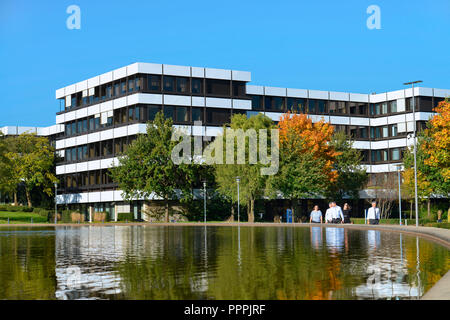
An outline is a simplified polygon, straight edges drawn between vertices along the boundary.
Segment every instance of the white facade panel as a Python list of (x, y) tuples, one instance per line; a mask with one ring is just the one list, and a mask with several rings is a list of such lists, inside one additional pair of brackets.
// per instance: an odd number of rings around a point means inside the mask
[(88, 108), (83, 108), (75, 111), (75, 116), (77, 119), (82, 118), (84, 118), (88, 116)]
[(87, 89), (88, 88), (88, 84), (87, 80), (83, 81), (82, 81), (75, 84), (76, 92), (79, 92)]
[(65, 173), (68, 174), (76, 172), (76, 164), (67, 164), (65, 167)]
[(247, 83), (246, 88), (246, 93), (249, 94), (260, 95), (264, 95), (264, 88), (263, 86), (249, 85)]
[(61, 115), (56, 115), (56, 122), (57, 124), (61, 124), (65, 122), (65, 114), (59, 114)]
[(370, 121), (370, 125), (373, 126), (380, 126), (387, 125), (387, 117), (382, 117), (378, 118), (371, 118)]
[(265, 95), (276, 96), (286, 96), (286, 88), (273, 87), (269, 87), (265, 86), (264, 89)]
[(350, 93), (350, 101), (357, 102), (365, 102), (365, 103), (369, 102), (369, 96), (366, 94)]
[(251, 100), (233, 99), (232, 104), (233, 102), (233, 108), (236, 109), (240, 109), (251, 110), (252, 108), (252, 102)]
[(192, 67), (191, 70), (191, 76), (193, 77), (200, 78), (204, 78), (205, 74), (204, 68), (200, 67)]
[(108, 129), (110, 130), (101, 131), (100, 134), (100, 138), (103, 142), (103, 140), (108, 140), (113, 138), (113, 129)]
[(89, 200), (87, 201), (92, 202), (101, 202), (101, 192), (89, 192), (89, 198), (88, 196)]
[(100, 113), (100, 104), (97, 104), (90, 106), (87, 108), (87, 112), (88, 116), (95, 115)]
[(190, 77), (190, 67), (184, 66), (168, 65), (164, 64), (163, 67), (163, 73), (166, 75), (179, 76)]
[(80, 145), (87, 144), (88, 142), (87, 135), (83, 135), (75, 137), (76, 139), (76, 145)]
[[(156, 74), (162, 74), (162, 64), (146, 63), (136, 63), (138, 71), (137, 73)], [(128, 68), (132, 68), (130, 65)], [(130, 75), (130, 70), (128, 70), (128, 71)]]
[(404, 98), (400, 98), (402, 99), (397, 99), (397, 112), (404, 112), (406, 108), (406, 99)]
[(444, 97), (442, 98), (450, 97), (450, 89), (434, 89), (434, 96), (437, 97)]
[(100, 170), (101, 168), (101, 161), (99, 160), (95, 160), (93, 161), (89, 161), (88, 164), (88, 169), (91, 170)]
[(87, 162), (76, 163), (76, 168), (77, 172), (81, 172), (88, 171), (88, 167)]
[(59, 165), (61, 166), (56, 166), (56, 175), (60, 175), (65, 174), (65, 165)]
[(370, 149), (370, 141), (354, 141), (353, 144), (353, 148), (359, 149), (363, 149), (365, 150)]
[(369, 102), (373, 103), (377, 103), (387, 101), (387, 95), (386, 93), (382, 93), (380, 94), (373, 94), (369, 95)]
[(76, 91), (76, 85), (74, 84), (72, 85), (68, 85), (70, 86), (65, 87), (65, 95), (67, 96), (75, 93)]
[(329, 94), (329, 98), (330, 100), (345, 101), (349, 101), (349, 93), (340, 92), (336, 92), (330, 91)]
[(100, 112), (105, 112), (114, 110), (113, 109), (113, 101), (106, 101), (108, 102), (101, 103), (100, 106)]
[(134, 124), (129, 126), (128, 127), (128, 135), (134, 135), (140, 133), (146, 133), (146, 124)]
[(66, 139), (65, 143), (65, 147), (67, 148), (72, 147), (76, 145), (76, 139), (77, 138), (74, 137)]
[(406, 132), (406, 124), (405, 122), (401, 122), (397, 124), (397, 131), (400, 133)]
[(123, 127), (114, 128), (113, 134), (114, 138), (118, 138), (122, 137), (127, 136), (128, 128), (127, 126), (121, 126)]
[(183, 106), (190, 106), (191, 104), (191, 98), (190, 96), (174, 95), (164, 95), (164, 104), (176, 105)]
[(212, 98), (206, 97), (206, 106), (208, 107), (227, 108), (231, 108), (231, 99), (219, 98)]
[(128, 106), (133, 105), (140, 103), (144, 103), (146, 102), (142, 101), (143, 97), (144, 99), (143, 94), (136, 93), (129, 96), (127, 96), (127, 104)]
[(61, 139), (63, 140), (57, 140), (55, 146), (56, 150), (63, 149), (65, 149), (65, 139)]
[(328, 91), (310, 90), (308, 90), (309, 98), (314, 99), (328, 99)]
[(240, 71), (232, 70), (232, 80), (249, 82), (250, 80), (251, 82), (251, 72), (244, 71)]
[(126, 77), (127, 75), (127, 67), (124, 67), (117, 69), (113, 71), (113, 80), (118, 80)]
[(359, 117), (350, 117), (350, 124), (352, 125), (365, 126), (369, 126), (370, 121), (369, 118)]
[(406, 121), (405, 120), (405, 115), (401, 114), (400, 115), (390, 116), (387, 117), (387, 120), (388, 124), (394, 124), (402, 122)]
[(96, 133), (91, 133), (87, 135), (88, 137), (88, 143), (92, 143), (100, 141), (100, 132), (94, 132)]
[(268, 112), (263, 113), (268, 117), (274, 121), (280, 121), (280, 119), (284, 114), (284, 113)]
[(389, 165), (387, 164), (382, 164), (380, 165), (371, 165), (371, 173), (378, 173), (389, 172)]
[(193, 95), (192, 100), (192, 106), (196, 106), (203, 107), (205, 106), (205, 98), (203, 97), (194, 97)]
[[(163, 102), (163, 95), (159, 94), (139, 94), (139, 99), (138, 97), (139, 103), (152, 104), (162, 104)], [(131, 105), (135, 103), (131, 103), (129, 99), (128, 101), (128, 105)]]
[(392, 100), (403, 99), (404, 97), (404, 90), (396, 90), (398, 91), (387, 92), (387, 99), (388, 101)]
[(100, 85), (114, 81), (113, 80), (113, 72), (111, 71), (106, 73), (105, 73), (101, 75), (100, 76)]
[(418, 95), (423, 96), (433, 96), (433, 90), (432, 88), (418, 87), (417, 86), (418, 91)]
[(230, 80), (231, 80), (231, 70), (219, 69), (209, 68), (205, 68), (205, 78), (217, 79)]
[(223, 131), (221, 127), (208, 127), (210, 126), (206, 127), (206, 136), (215, 137), (221, 134), (222, 134)]
[(407, 143), (406, 140), (406, 138), (400, 138), (402, 139), (397, 139), (389, 140), (389, 146), (390, 148), (405, 147)]
[(206, 130), (204, 126), (194, 126), (196, 125), (192, 126), (192, 134), (195, 136), (205, 136), (206, 134)]
[(112, 100), (113, 105), (113, 109), (118, 109), (126, 106), (127, 104), (127, 99), (126, 97), (122, 97), (117, 99)]
[(100, 160), (101, 162), (100, 166), (102, 169), (106, 169), (112, 167), (114, 161), (116, 160), (117, 163), (117, 158), (107, 158), (109, 159), (104, 159)]
[(389, 147), (387, 139), (382, 141), (377, 141), (371, 142), (371, 149), (377, 149), (375, 150), (383, 149), (387, 149)]
[(331, 124), (345, 125), (349, 125), (350, 123), (350, 119), (349, 117), (341, 116), (331, 116), (330, 115), (329, 120)]
[(114, 191), (104, 191), (102, 192), (101, 193), (101, 201), (104, 202), (110, 201), (114, 201)]
[(287, 93), (287, 96), (290, 97), (303, 98), (307, 98), (308, 96), (308, 90), (304, 89), (296, 89), (288, 88), (286, 89)]
[(71, 121), (76, 119), (76, 112), (74, 111), (66, 113), (65, 114), (65, 122)]
[(60, 88), (62, 89), (57, 89), (55, 93), (55, 97), (56, 99), (60, 99), (65, 97), (65, 88)]
[(100, 76), (96, 76), (96, 77), (91, 78), (87, 80), (88, 82), (88, 88), (92, 88), (100, 85)]
[(312, 120), (314, 124), (315, 123), (318, 122), (322, 120), (327, 121), (325, 122), (329, 122), (329, 118), (328, 116), (320, 115), (308, 115), (308, 118)]

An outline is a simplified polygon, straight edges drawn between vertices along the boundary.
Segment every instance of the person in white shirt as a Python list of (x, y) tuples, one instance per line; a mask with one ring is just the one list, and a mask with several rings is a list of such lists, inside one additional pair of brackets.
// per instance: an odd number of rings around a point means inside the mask
[(332, 222), (335, 223), (343, 223), (344, 218), (342, 209), (341, 208), (341, 207), (336, 204), (337, 203), (333, 201), (332, 203), (333, 205), (333, 211)]
[(333, 207), (333, 203), (331, 202), (329, 203), (329, 207), (326, 211), (325, 216), (325, 223), (332, 223), (333, 215), (334, 208)]
[(376, 207), (376, 201), (372, 201), (372, 207), (368, 209), (367, 214), (366, 224), (370, 224), (375, 225), (379, 224), (380, 216), (380, 209)]

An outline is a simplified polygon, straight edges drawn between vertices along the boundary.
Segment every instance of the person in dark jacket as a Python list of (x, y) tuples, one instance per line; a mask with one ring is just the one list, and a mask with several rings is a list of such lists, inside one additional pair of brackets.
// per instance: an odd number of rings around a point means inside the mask
[(352, 223), (350, 219), (351, 213), (351, 208), (349, 204), (347, 203), (345, 203), (343, 209), (344, 223)]

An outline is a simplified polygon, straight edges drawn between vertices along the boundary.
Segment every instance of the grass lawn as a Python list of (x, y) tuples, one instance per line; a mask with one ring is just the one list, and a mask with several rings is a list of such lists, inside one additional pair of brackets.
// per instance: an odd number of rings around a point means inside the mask
[[(438, 222), (430, 222), (428, 221), (424, 222), (419, 220), (419, 226), (435, 227), (440, 228), (450, 229), (450, 223), (446, 222), (436, 223)], [(381, 219), (379, 224), (392, 224), (399, 225), (399, 219)], [(355, 224), (364, 224), (365, 222), (364, 218), (352, 218), (351, 221)], [(415, 222), (416, 223), (415, 219), (407, 219), (407, 225), (410, 226), (415, 226)], [(402, 220), (403, 224), (405, 224), (405, 220)]]
[(31, 218), (33, 221), (33, 223), (46, 223), (47, 221), (47, 217), (44, 217), (36, 213), (30, 212), (7, 212), (4, 211), (0, 212), (0, 224), (6, 224), (8, 223), (8, 219), (9, 217), (10, 224), (27, 223), (31, 223)]

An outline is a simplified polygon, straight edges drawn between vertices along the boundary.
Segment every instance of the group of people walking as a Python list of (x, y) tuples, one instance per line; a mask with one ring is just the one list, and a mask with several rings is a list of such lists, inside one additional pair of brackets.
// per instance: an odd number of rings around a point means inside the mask
[[(310, 214), (310, 223), (326, 223), (337, 224), (352, 223), (350, 218), (351, 212), (351, 208), (349, 204), (345, 202), (343, 209), (337, 205), (335, 201), (331, 201), (333, 202), (329, 202), (329, 207), (325, 213), (324, 219), (318, 205), (315, 205), (313, 209)], [(367, 224), (378, 224), (380, 217), (380, 210), (376, 207), (376, 203), (374, 200), (371, 207), (365, 211), (365, 218)]]

